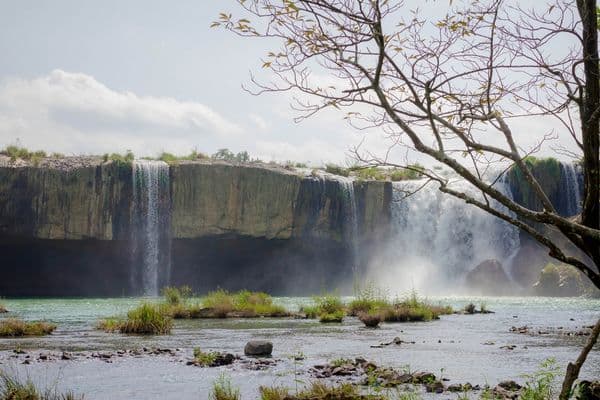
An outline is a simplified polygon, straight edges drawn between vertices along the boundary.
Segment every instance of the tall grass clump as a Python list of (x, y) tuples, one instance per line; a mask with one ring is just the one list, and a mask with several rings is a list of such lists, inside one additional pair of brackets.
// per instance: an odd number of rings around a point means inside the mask
[(9, 319), (0, 320), (0, 337), (12, 337), (35, 336), (42, 336), (50, 334), (56, 329), (56, 325), (44, 322), (37, 321), (33, 322), (25, 321), (18, 319), (11, 318)]
[(0, 314), (4, 313), (8, 313), (8, 309), (1, 303), (0, 304)]
[(128, 311), (126, 319), (112, 318), (105, 319), (99, 322), (97, 327), (107, 332), (118, 332), (126, 334), (142, 334), (146, 335), (161, 334), (170, 334), (173, 325), (173, 321), (170, 315), (164, 311), (164, 308), (159, 305), (143, 303), (136, 308)]
[(346, 314), (344, 305), (338, 295), (329, 294), (327, 295), (313, 297), (314, 305), (312, 306), (308, 306), (302, 307), (300, 311), (306, 314), (307, 318), (318, 318), (320, 322), (326, 323), (329, 322), (342, 322), (342, 321)]
[(57, 389), (40, 389), (29, 379), (24, 381), (16, 377), (10, 375), (4, 371), (0, 371), (0, 399), (3, 400), (83, 400), (84, 396), (75, 394), (72, 392), (58, 393)]
[(238, 292), (232, 293), (222, 289), (217, 290), (209, 293), (203, 299), (201, 305), (210, 311), (206, 314), (210, 317), (219, 317), (224, 318), (228, 316), (239, 317), (280, 317), (289, 316), (290, 314), (284, 307), (274, 304), (272, 298), (269, 294), (262, 292), (255, 292), (244, 290)]
[(432, 305), (419, 298), (417, 292), (413, 290), (405, 299), (398, 301), (390, 307), (382, 310), (382, 319), (387, 322), (405, 322), (428, 321), (439, 318), (440, 315), (451, 314), (453, 311), (451, 307), (447, 306), (438, 306)]
[(383, 290), (378, 288), (373, 285), (369, 285), (361, 290), (356, 290), (355, 297), (348, 305), (348, 314), (352, 316), (357, 316), (363, 313), (371, 314), (387, 308), (392, 305), (388, 300), (388, 294)]
[(209, 400), (241, 400), (241, 395), (239, 389), (233, 387), (229, 378), (223, 374), (213, 383), (213, 387), (211, 392), (209, 395)]

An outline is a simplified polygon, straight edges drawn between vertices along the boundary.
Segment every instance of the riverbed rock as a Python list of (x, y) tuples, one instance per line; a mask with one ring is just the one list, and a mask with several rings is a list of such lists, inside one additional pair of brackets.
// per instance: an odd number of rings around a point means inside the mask
[(467, 274), (465, 278), (465, 286), (475, 293), (490, 295), (504, 295), (511, 294), (513, 290), (513, 285), (511, 280), (504, 270), (502, 264), (497, 260), (493, 259), (489, 259), (482, 262)]
[(594, 381), (594, 382), (583, 380), (576, 384), (574, 391), (574, 400), (600, 400), (600, 381)]
[(245, 355), (250, 356), (271, 356), (273, 348), (273, 344), (268, 341), (258, 340), (249, 341), (245, 346), (244, 351)]

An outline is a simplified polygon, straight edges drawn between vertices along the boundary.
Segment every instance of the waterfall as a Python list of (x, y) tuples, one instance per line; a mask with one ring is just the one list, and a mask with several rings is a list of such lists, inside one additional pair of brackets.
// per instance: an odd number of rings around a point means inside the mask
[(170, 245), (169, 235), (170, 203), (169, 170), (168, 164), (161, 161), (135, 160), (133, 166), (133, 205), (132, 209), (133, 263), (131, 278), (132, 287), (139, 294), (158, 296), (160, 287), (168, 284), (170, 277)]
[(340, 179), (340, 183), (342, 187), (345, 198), (344, 199), (344, 230), (346, 243), (349, 243), (352, 253), (352, 270), (356, 279), (356, 273), (358, 272), (360, 261), (359, 254), (358, 231), (358, 225), (357, 206), (353, 181), (350, 179)]
[(580, 184), (579, 175), (580, 175), (577, 170), (575, 164), (562, 162), (561, 165), (561, 183), (565, 189), (564, 194), (565, 201), (564, 212), (566, 216), (573, 216), (579, 214), (582, 208), (582, 188)]
[[(439, 191), (437, 184), (432, 183), (426, 184), (426, 180), (411, 180), (393, 183), (392, 220), (392, 233), (386, 253), (379, 262), (385, 271), (379, 271), (375, 280), (385, 279), (384, 283), (405, 289), (413, 288), (424, 291), (439, 290), (453, 290), (453, 284), (460, 284), (466, 273), (486, 259), (496, 259), (503, 263), (506, 270), (510, 270), (510, 262), (519, 249), (520, 243), (518, 228), (458, 199)], [(481, 194), (466, 181), (456, 180), (450, 186), (480, 200)], [(510, 195), (509, 187), (503, 178), (494, 185), (504, 194)], [(502, 209), (501, 205), (493, 203), (494, 208)]]

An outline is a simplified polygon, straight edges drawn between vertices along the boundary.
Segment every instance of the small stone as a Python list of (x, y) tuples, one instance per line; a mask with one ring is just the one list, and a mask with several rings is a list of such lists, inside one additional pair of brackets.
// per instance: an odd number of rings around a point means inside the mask
[(255, 340), (253, 341), (249, 341), (245, 346), (244, 351), (245, 355), (250, 356), (268, 356), (272, 355), (273, 345), (271, 342), (259, 340)]

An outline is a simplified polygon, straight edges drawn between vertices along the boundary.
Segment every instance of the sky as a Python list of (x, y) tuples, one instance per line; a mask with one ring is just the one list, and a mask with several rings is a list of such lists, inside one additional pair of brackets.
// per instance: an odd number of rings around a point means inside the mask
[[(221, 148), (228, 148), (235, 152), (246, 150), (253, 156), (266, 160), (291, 160), (318, 165), (328, 162), (347, 163), (350, 149), (362, 141), (364, 133), (355, 130), (344, 122), (340, 113), (327, 112), (297, 124), (292, 120), (296, 114), (289, 106), (289, 95), (252, 96), (242, 90), (241, 85), (249, 82), (250, 71), (261, 70), (261, 58), (270, 49), (264, 41), (239, 38), (227, 32), (209, 27), (221, 11), (236, 9), (235, 1), (203, 0), (155, 1), (151, 0), (105, 1), (58, 0), (0, 0), (0, 147), (13, 144), (67, 154), (99, 154), (132, 150), (137, 156), (154, 156), (163, 151), (182, 154), (195, 150), (210, 154)], [(382, 154), (387, 144), (380, 133), (371, 131), (367, 144), (370, 151)]]

